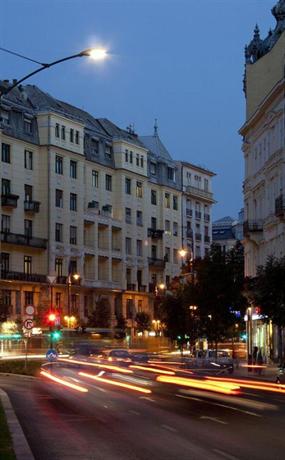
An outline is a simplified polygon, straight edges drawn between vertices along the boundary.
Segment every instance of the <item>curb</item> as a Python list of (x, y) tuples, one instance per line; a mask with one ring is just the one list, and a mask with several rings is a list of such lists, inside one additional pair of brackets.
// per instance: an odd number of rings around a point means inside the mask
[(34, 460), (34, 456), (31, 450), (15, 412), (12, 406), (10, 399), (8, 395), (4, 390), (0, 389), (0, 397), (6, 417), (9, 430), (12, 438), (12, 442), (14, 450), (17, 460)]
[(0, 377), (3, 376), (20, 377), (26, 379), (32, 379), (30, 380), (37, 379), (37, 377), (28, 375), (21, 374), (17, 374), (5, 372), (0, 372)]

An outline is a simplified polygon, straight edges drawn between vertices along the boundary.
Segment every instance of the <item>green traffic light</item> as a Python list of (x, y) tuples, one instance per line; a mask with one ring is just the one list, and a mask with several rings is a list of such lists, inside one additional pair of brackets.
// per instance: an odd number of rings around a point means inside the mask
[(51, 334), (52, 339), (55, 340), (59, 340), (61, 338), (62, 334), (60, 331), (53, 331)]

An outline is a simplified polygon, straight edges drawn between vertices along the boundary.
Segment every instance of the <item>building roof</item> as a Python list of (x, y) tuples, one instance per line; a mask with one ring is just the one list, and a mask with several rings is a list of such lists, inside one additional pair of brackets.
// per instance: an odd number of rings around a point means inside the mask
[(214, 227), (218, 227), (227, 226), (231, 227), (235, 221), (231, 216), (226, 216), (224, 217), (219, 219), (213, 222), (212, 226)]
[(172, 157), (171, 156), (157, 134), (153, 134), (155, 135), (147, 136), (140, 136), (139, 138), (140, 140), (145, 146), (151, 152), (157, 156), (166, 160), (170, 160), (173, 161)]
[(218, 229), (214, 228), (213, 227), (212, 232), (213, 241), (228, 240), (235, 240), (236, 238), (231, 228)]
[(195, 165), (195, 164), (183, 161), (178, 162), (183, 166), (189, 167), (201, 172), (202, 173), (206, 174), (212, 177), (217, 175), (213, 172), (207, 169), (206, 168), (199, 165)]

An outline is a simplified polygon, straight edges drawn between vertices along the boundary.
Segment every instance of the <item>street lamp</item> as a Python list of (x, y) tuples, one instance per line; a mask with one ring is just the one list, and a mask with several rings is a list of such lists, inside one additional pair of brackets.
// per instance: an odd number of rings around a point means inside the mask
[[(25, 76), (19, 80), (18, 80), (12, 85), (6, 88), (1, 88), (0, 98), (4, 95), (6, 95), (16, 87), (29, 78), (34, 75), (46, 69), (56, 65), (65, 61), (81, 57), (89, 57), (92, 59), (97, 61), (106, 59), (108, 55), (106, 50), (102, 48), (91, 48), (82, 51), (76, 54), (71, 55), (57, 60), (50, 63), (42, 63), (35, 61), (41, 66)], [(15, 54), (17, 53), (12, 53)]]
[(155, 319), (151, 321), (153, 322), (152, 323), (154, 327), (154, 329), (156, 336), (159, 335), (160, 328), (161, 324), (161, 322), (158, 318), (157, 320)]
[(64, 320), (66, 321), (67, 325), (68, 328), (73, 327), (76, 322), (76, 317), (74, 316), (70, 316), (66, 315), (65, 317), (64, 315)]
[(72, 278), (76, 281), (78, 281), (80, 277), (80, 275), (76, 273), (72, 274), (73, 273), (69, 273), (67, 279), (67, 291), (68, 311), (68, 315), (69, 317), (71, 313), (70, 296), (71, 292)]

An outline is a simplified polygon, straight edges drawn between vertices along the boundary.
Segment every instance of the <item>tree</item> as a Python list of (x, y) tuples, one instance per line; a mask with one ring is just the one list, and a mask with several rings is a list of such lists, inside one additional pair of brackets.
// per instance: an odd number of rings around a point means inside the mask
[(143, 332), (147, 330), (150, 330), (151, 326), (150, 316), (148, 313), (144, 312), (138, 312), (136, 315), (135, 319), (136, 323), (136, 327), (138, 332)]
[(282, 330), (285, 326), (285, 257), (278, 259), (271, 256), (267, 260), (265, 266), (258, 266), (256, 277), (247, 281), (247, 292), (249, 297), (255, 305), (260, 307), (263, 318), (266, 322), (270, 321), (278, 327), (278, 356), (281, 360), (284, 354), (282, 339)]
[(107, 299), (103, 297), (101, 297), (97, 300), (95, 308), (92, 312), (90, 316), (88, 318), (88, 325), (92, 327), (110, 328), (111, 313), (110, 310), (110, 306)]
[[(212, 245), (210, 252), (202, 259), (195, 260), (192, 267), (192, 271), (195, 275), (191, 281), (174, 288), (172, 297), (166, 297), (161, 307), (164, 322), (167, 328), (167, 334), (173, 339), (188, 336), (193, 343), (198, 336), (204, 336), (217, 347), (218, 342), (231, 336), (235, 324), (238, 320), (236, 311), (240, 311), (240, 318), (245, 308), (246, 300), (243, 294), (243, 247), (238, 243), (229, 253), (224, 253), (219, 245)], [(194, 311), (190, 306), (197, 306)]]

